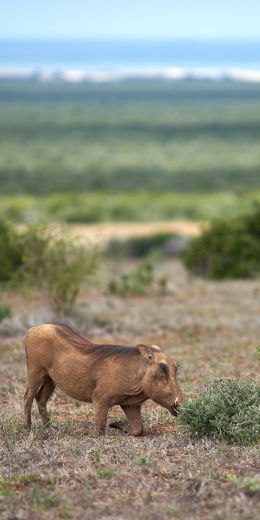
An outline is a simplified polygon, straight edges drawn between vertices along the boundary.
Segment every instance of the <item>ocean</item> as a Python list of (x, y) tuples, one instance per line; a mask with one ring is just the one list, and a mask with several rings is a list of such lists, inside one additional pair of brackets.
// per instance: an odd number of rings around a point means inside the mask
[(165, 41), (128, 41), (124, 40), (112, 41), (39, 41), (0, 40), (0, 76), (27, 75), (38, 73), (40, 78), (51, 79), (54, 75), (61, 74), (66, 79), (78, 80), (89, 78), (100, 80), (105, 79), (117, 79), (123, 76), (163, 76), (178, 79), (188, 75), (203, 76), (215, 78), (225, 75), (242, 76), (260, 81), (260, 41), (197, 41), (187, 40)]

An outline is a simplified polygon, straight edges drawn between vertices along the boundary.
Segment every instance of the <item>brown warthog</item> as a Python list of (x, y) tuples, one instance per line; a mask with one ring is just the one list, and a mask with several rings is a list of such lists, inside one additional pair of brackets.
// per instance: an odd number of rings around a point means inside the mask
[(177, 366), (175, 362), (157, 346), (140, 345), (133, 347), (114, 345), (95, 344), (78, 335), (66, 326), (44, 324), (30, 329), (26, 334), (25, 344), (28, 373), (28, 386), (25, 393), (25, 415), (27, 428), (31, 427), (31, 408), (34, 397), (44, 424), (48, 422), (48, 417), (46, 405), (53, 392), (56, 385), (63, 391), (71, 397), (84, 402), (92, 402), (95, 410), (95, 423), (96, 431), (103, 434), (105, 431), (107, 415), (109, 408), (115, 405), (120, 405), (130, 423), (124, 427), (119, 423), (111, 423), (110, 426), (118, 428), (133, 435), (142, 435), (143, 427), (140, 412), (142, 403), (149, 398), (169, 410), (172, 414), (176, 416), (178, 406), (182, 399), (182, 394), (176, 378)]

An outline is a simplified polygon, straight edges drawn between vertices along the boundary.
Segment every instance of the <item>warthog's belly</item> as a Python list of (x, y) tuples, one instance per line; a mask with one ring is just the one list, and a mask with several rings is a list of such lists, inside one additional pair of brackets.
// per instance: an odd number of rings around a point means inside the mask
[(68, 364), (63, 364), (56, 367), (51, 368), (47, 371), (57, 387), (61, 389), (64, 393), (77, 400), (87, 402), (91, 402), (96, 383), (95, 379), (82, 367), (72, 366)]

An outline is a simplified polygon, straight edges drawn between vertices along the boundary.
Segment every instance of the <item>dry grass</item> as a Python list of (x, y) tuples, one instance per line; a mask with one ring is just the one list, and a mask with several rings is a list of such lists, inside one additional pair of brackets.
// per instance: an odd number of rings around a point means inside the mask
[[(38, 413), (34, 411), (34, 428), (29, 436), (22, 427), (22, 399), (26, 377), (22, 338), (25, 329), (32, 324), (56, 319), (35, 295), (31, 296), (25, 308), (24, 298), (11, 293), (8, 299), (17, 312), (0, 325), (1, 376), (0, 391), (1, 412), (0, 465), (0, 519), (56, 519), (60, 518), (123, 519), (210, 519), (215, 520), (255, 519), (260, 512), (259, 447), (244, 448), (215, 443), (205, 440), (195, 443), (182, 433), (168, 412), (150, 402), (143, 406), (145, 434), (142, 438), (132, 438), (111, 429), (105, 438), (96, 438), (93, 433), (93, 412), (91, 406), (78, 403), (57, 392), (50, 404), (53, 421), (48, 429), (41, 429)], [(182, 367), (180, 379), (186, 395), (194, 395), (203, 385), (206, 377), (220, 377), (257, 376), (259, 369), (255, 349), (259, 341), (260, 281), (208, 282), (189, 278), (178, 262), (165, 262), (157, 268), (169, 277), (169, 295), (162, 297), (154, 296), (123, 299), (109, 296), (94, 288), (90, 293), (81, 295), (77, 310), (67, 322), (90, 338), (122, 341), (132, 344), (142, 341), (150, 341), (166, 346)], [(110, 417), (121, 416), (120, 409), (116, 407), (110, 411)], [(105, 270), (118, 272), (118, 264), (110, 264)], [(100, 288), (104, 286), (105, 275), (101, 275)]]

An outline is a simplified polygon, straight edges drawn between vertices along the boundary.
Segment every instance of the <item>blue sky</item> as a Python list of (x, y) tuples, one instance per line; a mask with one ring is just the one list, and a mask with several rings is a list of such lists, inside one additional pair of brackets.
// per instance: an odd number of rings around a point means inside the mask
[(139, 39), (176, 38), (260, 39), (260, 0), (0, 0), (0, 38), (45, 38), (49, 39), (58, 38), (102, 38), (106, 39), (127, 38)]

